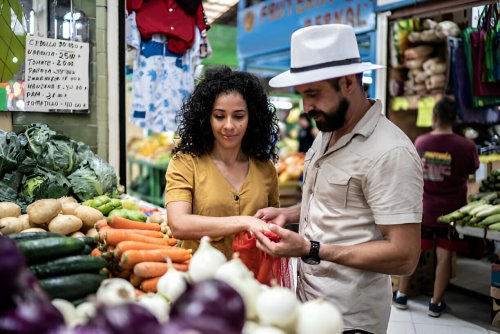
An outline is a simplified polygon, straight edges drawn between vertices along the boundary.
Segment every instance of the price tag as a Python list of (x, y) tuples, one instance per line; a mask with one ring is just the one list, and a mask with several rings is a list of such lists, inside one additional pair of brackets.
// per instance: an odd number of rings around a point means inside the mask
[(432, 125), (432, 114), (434, 106), (436, 102), (434, 98), (435, 97), (424, 97), (419, 100), (418, 105), (418, 110), (417, 119), (416, 123), (417, 127), (431, 127)]
[(89, 44), (65, 40), (51, 39), (32, 36), (27, 36), (26, 40), (25, 75), (25, 111), (46, 111), (62, 109), (83, 110), (88, 109), (89, 93)]

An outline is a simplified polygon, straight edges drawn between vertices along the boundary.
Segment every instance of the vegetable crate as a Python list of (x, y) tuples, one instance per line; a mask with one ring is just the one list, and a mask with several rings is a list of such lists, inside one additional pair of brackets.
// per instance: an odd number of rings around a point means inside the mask
[(143, 159), (137, 159), (128, 157), (128, 166), (127, 177), (130, 183), (127, 189), (127, 193), (149, 203), (163, 207), (164, 207), (164, 200), (163, 196), (166, 182), (165, 179), (165, 175), (168, 165), (169, 164), (156, 164)]

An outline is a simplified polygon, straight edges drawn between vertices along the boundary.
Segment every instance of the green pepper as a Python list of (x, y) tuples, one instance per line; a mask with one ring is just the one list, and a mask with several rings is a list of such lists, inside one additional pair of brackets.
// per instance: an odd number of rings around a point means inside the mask
[(108, 213), (109, 218), (110, 217), (114, 215), (115, 215), (132, 220), (145, 222), (147, 220), (147, 216), (142, 212), (141, 211), (124, 209), (115, 209)]
[(104, 215), (106, 215), (114, 209), (115, 209), (112, 202), (108, 202), (108, 203), (102, 205), (96, 208), (98, 210)]

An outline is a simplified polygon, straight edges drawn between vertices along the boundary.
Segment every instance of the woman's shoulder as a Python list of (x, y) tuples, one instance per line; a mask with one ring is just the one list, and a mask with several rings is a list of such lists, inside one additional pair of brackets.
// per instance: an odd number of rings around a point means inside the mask
[(276, 170), (275, 165), (271, 160), (267, 160), (265, 161), (254, 159), (250, 159), (250, 163), (254, 164), (254, 166), (261, 170), (266, 171), (274, 171)]
[(187, 153), (182, 152), (178, 152), (172, 156), (170, 163), (171, 164), (180, 165), (178, 164), (189, 165), (203, 165), (207, 163), (207, 155), (197, 156)]

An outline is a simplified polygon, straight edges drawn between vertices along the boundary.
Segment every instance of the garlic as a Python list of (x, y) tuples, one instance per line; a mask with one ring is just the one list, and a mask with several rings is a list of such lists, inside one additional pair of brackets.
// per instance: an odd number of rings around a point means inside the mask
[(248, 333), (253, 334), (286, 334), (286, 332), (281, 329), (275, 327), (269, 326), (259, 326), (255, 328), (254, 329), (254, 330)]
[(202, 280), (214, 278), (215, 273), (227, 260), (224, 254), (215, 248), (209, 243), (211, 239), (207, 236), (201, 237), (200, 245), (198, 249), (195, 253), (191, 259), (189, 267), (189, 276), (193, 282), (198, 282)]
[(135, 300), (135, 289), (130, 282), (124, 279), (120, 278), (110, 278), (112, 279), (107, 279), (102, 282), (96, 294), (96, 299), (99, 304), (114, 305)]
[(276, 286), (262, 291), (257, 298), (256, 302), (257, 314), (262, 325), (266, 325), (275, 326), (288, 331), (294, 328), (298, 314), (299, 306), (300, 304), (296, 297), (294, 292), (286, 288)]
[(334, 305), (329, 302), (322, 299), (315, 299), (304, 303), (300, 306), (297, 324), (297, 334), (306, 334), (310, 333), (321, 334), (338, 334), (343, 332), (343, 322), (341, 313)]
[(174, 268), (171, 259), (167, 257), (166, 259), (169, 267), (167, 271), (160, 279), (157, 284), (157, 289), (158, 293), (172, 303), (182, 294), (186, 291), (187, 287), (186, 275), (182, 272), (179, 271)]
[(151, 312), (157, 318), (159, 322), (166, 322), (169, 318), (170, 306), (166, 299), (161, 295), (152, 293), (148, 293), (143, 295), (138, 298), (138, 303), (143, 306)]
[(241, 260), (237, 252), (233, 254), (233, 258), (229, 261), (220, 266), (216, 272), (214, 278), (226, 281), (232, 280), (236, 280), (242, 278), (253, 278), (253, 274), (246, 266)]

